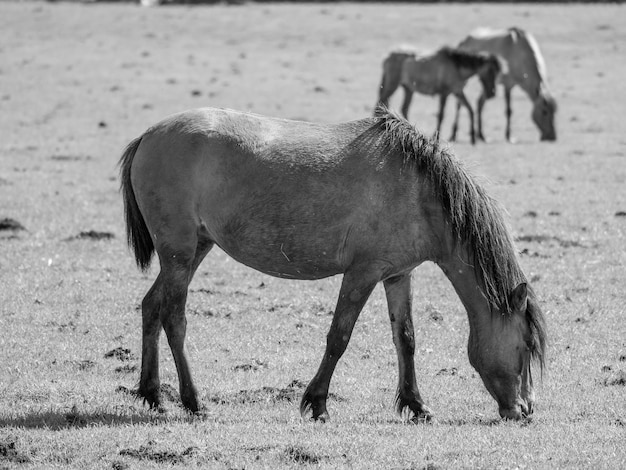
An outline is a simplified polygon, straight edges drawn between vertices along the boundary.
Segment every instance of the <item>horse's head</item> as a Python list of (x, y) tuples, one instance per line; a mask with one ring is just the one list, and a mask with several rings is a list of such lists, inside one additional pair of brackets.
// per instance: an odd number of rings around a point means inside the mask
[(501, 66), (500, 62), (496, 56), (492, 54), (481, 53), (479, 54), (485, 58), (484, 65), (479, 70), (477, 74), (484, 90), (484, 92), (487, 98), (491, 98), (495, 96), (496, 92), (496, 82), (501, 70)]
[(515, 288), (509, 297), (509, 311), (492, 312), (490, 323), (482, 324), (477, 330), (471, 332), (468, 347), (470, 362), (479, 373), (488, 391), (498, 402), (500, 416), (507, 419), (520, 419), (531, 414), (533, 410), (534, 398), (531, 364), (533, 358), (539, 359), (542, 366), (545, 344), (545, 334), (542, 316), (534, 296), (524, 282)]
[(554, 124), (554, 118), (556, 111), (556, 101), (549, 95), (545, 93), (539, 93), (534, 102), (532, 113), (532, 118), (537, 127), (539, 128), (541, 135), (540, 139), (543, 141), (556, 141), (556, 132)]

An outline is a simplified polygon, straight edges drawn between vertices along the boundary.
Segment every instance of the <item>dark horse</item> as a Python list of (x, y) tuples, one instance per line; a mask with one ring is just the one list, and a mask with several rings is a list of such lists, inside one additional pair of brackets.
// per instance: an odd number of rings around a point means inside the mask
[(402, 113), (406, 119), (414, 91), (426, 95), (439, 95), (440, 99), (437, 126), (437, 132), (439, 134), (444, 115), (445, 104), (449, 95), (453, 94), (457, 97), (459, 105), (465, 106), (468, 111), (470, 119), (470, 134), (471, 142), (475, 144), (474, 113), (463, 91), (468, 79), (477, 74), (487, 95), (495, 96), (496, 79), (500, 70), (500, 64), (496, 56), (486, 53), (467, 52), (447, 47), (443, 47), (433, 54), (427, 55), (418, 55), (414, 52), (405, 49), (394, 51), (383, 61), (383, 75), (379, 89), (379, 105), (387, 106), (390, 97), (401, 84), (404, 90), (404, 101), (402, 107)]
[(163, 326), (177, 367), (181, 398), (185, 407), (194, 412), (200, 407), (184, 347), (186, 331), (185, 307), (189, 282), (205, 256), (215, 244), (235, 259), (259, 271), (282, 278), (309, 280), (344, 274), (322, 361), (301, 400), (302, 416), (311, 410), (313, 419), (327, 421), (327, 399), (332, 373), (346, 348), (358, 316), (378, 281), (384, 284), (399, 367), (398, 411), (411, 411), (413, 421), (430, 419), (431, 413), (419, 394), (414, 367), (414, 331), (411, 316), (411, 271), (425, 260), (435, 261), (451, 281), (469, 316), (469, 357), (491, 395), (497, 400), (501, 417), (518, 419), (532, 412), (534, 397), (530, 365), (534, 357), (543, 365), (545, 339), (543, 315), (516, 258), (516, 252), (499, 207), (467, 173), (460, 162), (434, 140), (425, 137), (406, 121), (390, 114), (339, 124), (319, 124), (285, 120), (228, 110), (206, 108), (178, 113), (156, 124), (129, 144), (121, 159), (121, 187), (124, 198), (128, 240), (140, 268), (147, 269), (156, 250), (161, 270), (142, 302), (143, 327), (142, 364), (138, 393), (152, 406), (159, 406), (158, 337)]

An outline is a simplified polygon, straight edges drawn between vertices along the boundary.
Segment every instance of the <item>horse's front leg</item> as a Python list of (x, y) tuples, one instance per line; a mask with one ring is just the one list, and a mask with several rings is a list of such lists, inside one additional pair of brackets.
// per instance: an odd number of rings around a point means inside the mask
[(399, 371), (399, 378), (396, 402), (396, 410), (401, 414), (407, 409), (412, 412), (411, 421), (415, 423), (430, 421), (432, 414), (430, 410), (424, 403), (420, 395), (416, 381), (414, 362), (415, 342), (411, 311), (412, 305), (411, 274), (407, 274), (385, 280), (384, 284), (388, 306), (394, 344), (397, 352)]
[(447, 101), (448, 95), (447, 93), (443, 93), (440, 95), (439, 106), (438, 118), (437, 125), (437, 137), (439, 137), (442, 123), (444, 115), (445, 107)]
[(373, 273), (368, 273), (366, 269), (358, 268), (345, 272), (339, 296), (330, 329), (327, 335), (327, 342), (325, 352), (317, 373), (309, 384), (302, 398), (300, 410), (303, 417), (311, 410), (313, 420), (325, 422), (329, 419), (326, 404), (331, 377), (338, 361), (346, 349), (355, 324), (362, 309), (380, 277)]
[(471, 106), (462, 90), (461, 92), (456, 95), (460, 103), (467, 108), (470, 119), (470, 138), (473, 145), (475, 144), (475, 138), (474, 117), (474, 113)]
[(457, 140), (456, 139), (458, 128), (458, 123), (460, 115), (460, 111), (461, 105), (459, 101), (457, 99), (456, 104), (455, 116), (452, 128), (452, 132), (449, 140), (453, 142)]
[(482, 117), (482, 112), (487, 98), (483, 92), (479, 97), (477, 101), (477, 111), (476, 109), (477, 117), (477, 138), (486, 143), (486, 139), (483, 134)]

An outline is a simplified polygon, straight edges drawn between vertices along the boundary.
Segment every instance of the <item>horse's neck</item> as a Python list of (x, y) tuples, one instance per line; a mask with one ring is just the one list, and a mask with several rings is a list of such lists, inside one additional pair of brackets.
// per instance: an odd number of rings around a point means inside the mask
[(507, 60), (512, 73), (514, 73), (516, 81), (519, 85), (528, 95), (534, 101), (540, 96), (550, 95), (547, 84), (547, 73), (544, 60), (536, 42), (532, 36), (526, 34), (520, 35), (516, 33), (516, 38), (517, 46), (512, 48)]
[(545, 96), (550, 94), (549, 91), (545, 76), (536, 67), (532, 60), (529, 65), (523, 68), (513, 69), (515, 72), (514, 79), (515, 83), (519, 85), (533, 102), (540, 96)]
[(483, 293), (482, 284), (478, 279), (476, 271), (473, 265), (471, 254), (461, 243), (457, 243), (451, 253), (438, 262), (439, 266), (450, 281), (464, 306), (467, 312), (470, 324), (471, 331), (479, 331), (483, 329), (481, 325), (489, 320), (485, 313), (490, 311), (490, 306), (488, 301)]
[(468, 80), (473, 76), (479, 72), (480, 66), (475, 68), (461, 67), (458, 69), (460, 78), (464, 81)]

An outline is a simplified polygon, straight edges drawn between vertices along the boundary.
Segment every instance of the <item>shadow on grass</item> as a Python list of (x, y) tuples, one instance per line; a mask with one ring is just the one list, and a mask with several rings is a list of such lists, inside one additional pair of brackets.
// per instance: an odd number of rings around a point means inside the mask
[[(59, 430), (88, 427), (94, 425), (117, 426), (148, 423), (158, 425), (166, 422), (202, 419), (207, 418), (205, 405), (197, 414), (173, 415), (166, 410), (171, 406), (182, 408), (179, 392), (168, 384), (161, 384), (161, 394), (162, 406), (156, 410), (127, 405), (118, 412), (112, 411), (81, 411), (75, 404), (69, 411), (57, 410), (43, 410), (10, 417), (0, 415), (0, 427), (14, 427), (30, 429), (38, 429)], [(243, 405), (259, 403), (275, 403), (283, 401), (292, 402), (298, 400), (302, 394), (306, 384), (298, 380), (292, 380), (285, 388), (265, 387), (253, 390), (241, 390), (235, 393), (211, 394), (204, 397), (204, 402), (221, 405)], [(138, 397), (136, 391), (119, 385), (115, 391), (135, 398), (139, 404), (142, 399)], [(339, 401), (345, 400), (331, 393), (329, 399)]]
[(18, 428), (33, 429), (62, 430), (74, 428), (82, 428), (95, 425), (116, 426), (120, 426), (132, 424), (148, 423), (159, 424), (171, 421), (171, 417), (169, 417), (150, 411), (131, 413), (99, 412), (79, 412), (73, 409), (69, 412), (57, 411), (45, 411), (28, 413), (24, 415), (13, 417), (0, 417), (0, 428), (14, 427)]
[[(174, 416), (162, 410), (150, 410), (147, 406), (141, 407), (141, 398), (137, 396), (136, 392), (120, 385), (115, 391), (135, 398), (138, 406), (125, 404), (120, 406), (117, 410), (87, 411), (81, 410), (75, 405), (69, 410), (56, 409), (41, 410), (20, 414), (18, 409), (15, 416), (0, 416), (0, 428), (9, 427), (16, 427), (30, 429), (37, 429), (60, 430), (74, 428), (82, 428), (96, 425), (117, 426), (148, 423), (159, 424), (176, 420), (183, 420), (192, 419), (192, 415), (184, 416)], [(170, 384), (161, 384), (161, 397), (164, 402), (169, 402), (179, 405), (181, 400), (177, 392)]]

